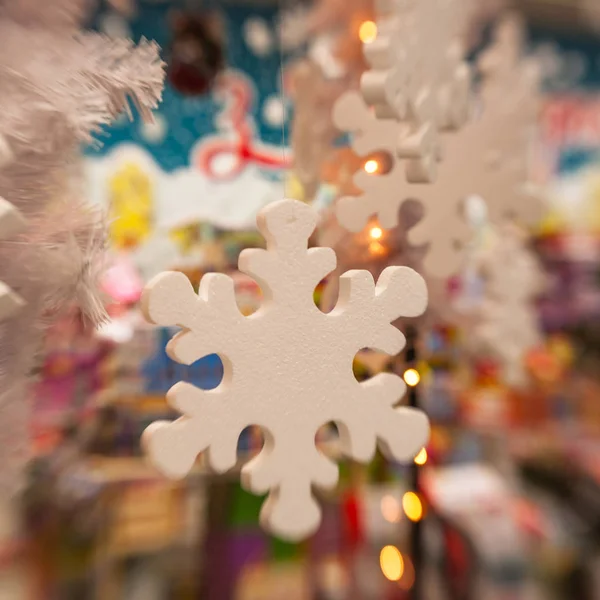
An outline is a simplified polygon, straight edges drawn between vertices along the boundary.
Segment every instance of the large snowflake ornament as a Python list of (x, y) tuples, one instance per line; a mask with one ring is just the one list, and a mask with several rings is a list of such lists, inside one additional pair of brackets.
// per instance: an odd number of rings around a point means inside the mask
[(406, 175), (410, 182), (429, 182), (435, 180), (437, 163), (441, 150), (438, 132), (458, 129), (467, 121), (469, 114), (471, 79), (470, 70), (464, 58), (464, 49), (460, 41), (462, 4), (454, 0), (386, 0), (379, 2), (378, 38), (364, 45), (365, 58), (371, 67), (361, 77), (361, 91), (366, 102), (373, 107), (377, 118), (394, 118), (402, 123), (398, 136), (396, 151), (400, 157), (406, 159)]
[(328, 248), (306, 248), (318, 215), (304, 203), (284, 199), (267, 206), (258, 216), (258, 225), (267, 241), (267, 250), (246, 250), (240, 255), (239, 270), (253, 277), (262, 287), (265, 303), (255, 314), (245, 318), (237, 308), (232, 279), (222, 274), (208, 274), (202, 279), (198, 295), (183, 274), (165, 273), (152, 280), (143, 296), (145, 315), (154, 323), (184, 327), (166, 348), (173, 359), (188, 365), (208, 354), (219, 353), (225, 365), (224, 381), (216, 390), (202, 391), (187, 383), (178, 383), (168, 392), (168, 402), (185, 416), (176, 421), (155, 423), (144, 433), (145, 446), (156, 465), (170, 477), (182, 477), (190, 470), (198, 454), (206, 450), (209, 465), (220, 473), (235, 466), (238, 437), (247, 425), (261, 426), (266, 442), (259, 455), (242, 468), (242, 483), (256, 494), (270, 492), (261, 512), (261, 521), (268, 530), (288, 540), (299, 540), (314, 531), (320, 522), (320, 509), (313, 496), (313, 488), (331, 488), (339, 479), (336, 466), (315, 447), (315, 435), (320, 426), (332, 421), (338, 425), (342, 450), (355, 460), (366, 461), (372, 457), (377, 444), (391, 457), (402, 462), (413, 457), (428, 440), (428, 423), (424, 413), (405, 407), (394, 408), (406, 390), (401, 378), (385, 373), (359, 385), (352, 373), (352, 360), (360, 349), (371, 348), (395, 355), (405, 344), (404, 335), (389, 323), (401, 316), (418, 316), (425, 310), (427, 294), (423, 278), (407, 267), (388, 267), (376, 283), (368, 271), (352, 271), (342, 275), (340, 297), (336, 308), (329, 315), (318, 310), (312, 297), (316, 284), (335, 268), (335, 252)]

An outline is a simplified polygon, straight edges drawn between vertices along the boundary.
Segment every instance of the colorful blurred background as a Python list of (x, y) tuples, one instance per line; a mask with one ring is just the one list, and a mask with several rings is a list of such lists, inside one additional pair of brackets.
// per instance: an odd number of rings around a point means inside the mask
[[(85, 165), (90, 200), (109, 211), (109, 267), (102, 281), (111, 320), (94, 332), (76, 310), (68, 313), (47, 334), (37, 373), (30, 427), (34, 449), (18, 496), (2, 504), (0, 515), (0, 599), (129, 600), (600, 600), (600, 101), (600, 0), (524, 0), (516, 3), (528, 26), (527, 52), (541, 64), (543, 92), (531, 158), (531, 175), (546, 191), (548, 214), (531, 232), (531, 250), (543, 266), (546, 283), (534, 306), (544, 337), (521, 358), (525, 378), (516, 386), (495, 358), (473, 350), (461, 321), (438, 315), (434, 323), (419, 324), (403, 354), (392, 360), (367, 351), (357, 355), (354, 367), (358, 380), (385, 370), (401, 374), (432, 421), (432, 438), (410, 466), (392, 464), (379, 455), (369, 467), (342, 461), (339, 488), (323, 497), (324, 523), (312, 539), (296, 546), (270, 537), (258, 527), (259, 499), (241, 490), (236, 472), (222, 477), (209, 473), (200, 459), (189, 478), (175, 482), (164, 479), (141, 457), (140, 434), (152, 420), (175, 417), (165, 401), (166, 390), (182, 379), (209, 390), (219, 385), (224, 367), (216, 354), (187, 367), (171, 362), (164, 349), (173, 331), (145, 324), (138, 307), (144, 283), (163, 269), (182, 271), (197, 285), (202, 274), (218, 270), (234, 276), (241, 312), (251, 315), (261, 303), (261, 290), (253, 280), (235, 271), (240, 250), (264, 244), (255, 227), (256, 212), (283, 195), (312, 203), (325, 215), (336, 199), (351, 188), (351, 173), (366, 166), (349, 148), (347, 138), (324, 122), (320, 146), (305, 150), (315, 159), (313, 174), (295, 170), (294, 123), (343, 89), (354, 87), (364, 66), (359, 46), (369, 38), (375, 8), (369, 0), (311, 3), (300, 0), (132, 0), (101, 4), (88, 26), (110, 36), (154, 39), (162, 46), (168, 82), (152, 126), (124, 116), (86, 151)], [(506, 3), (481, 1), (473, 21), (472, 59), (486, 46)], [(403, 233), (371, 229), (365, 261), (385, 266)], [(481, 281), (465, 274), (455, 282), (454, 298), (469, 307), (481, 301)], [(240, 465), (262, 448), (262, 433), (249, 427), (239, 441)], [(326, 425), (316, 438), (323, 451), (336, 452), (337, 430)], [(492, 239), (484, 219), (474, 221), (483, 247)], [(360, 263), (339, 242), (338, 253), (342, 266)], [(339, 235), (324, 217), (320, 235), (339, 240)], [(315, 292), (316, 303), (328, 302), (327, 280)]]

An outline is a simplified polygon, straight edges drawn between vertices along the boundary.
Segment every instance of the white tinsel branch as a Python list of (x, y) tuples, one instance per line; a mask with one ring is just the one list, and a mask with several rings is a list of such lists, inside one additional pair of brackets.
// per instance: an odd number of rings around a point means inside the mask
[(13, 488), (23, 462), (11, 454), (11, 449), (21, 445), (18, 441), (27, 440), (27, 387), (44, 329), (64, 309), (76, 303), (92, 323), (99, 323), (105, 316), (98, 294), (96, 280), (101, 266), (105, 235), (104, 216), (86, 204), (80, 152), (82, 144), (90, 143), (103, 127), (125, 110), (131, 115), (128, 103), (132, 101), (144, 119), (150, 120), (161, 96), (164, 74), (157, 44), (143, 40), (136, 46), (131, 41), (110, 39), (103, 35), (81, 31), (80, 25), (91, 3), (86, 0), (0, 0), (0, 91), (2, 98), (0, 117), (0, 196), (16, 206), (28, 225), (19, 236), (0, 241), (0, 278), (27, 303), (15, 317), (0, 323), (0, 407), (6, 416), (0, 434), (4, 456), (1, 461), (0, 484)]

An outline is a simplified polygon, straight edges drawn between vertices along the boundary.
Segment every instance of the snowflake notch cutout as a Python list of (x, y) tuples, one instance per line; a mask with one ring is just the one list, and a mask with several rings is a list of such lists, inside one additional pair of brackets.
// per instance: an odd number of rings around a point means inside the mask
[(378, 444), (391, 459), (409, 461), (427, 441), (429, 428), (425, 414), (409, 407), (396, 407), (406, 390), (403, 380), (394, 374), (381, 374), (360, 384), (352, 374), (352, 361), (360, 349), (370, 348), (394, 355), (404, 347), (405, 337), (391, 323), (401, 316), (414, 318), (425, 311), (428, 293), (422, 277), (407, 267), (388, 267), (376, 283), (369, 271), (350, 271), (340, 277), (340, 294), (336, 309), (325, 315), (312, 300), (315, 286), (336, 267), (335, 252), (328, 248), (308, 248), (308, 240), (316, 225), (318, 216), (307, 204), (285, 199), (263, 208), (256, 221), (267, 242), (267, 249), (248, 249), (240, 254), (239, 269), (260, 283), (265, 301), (257, 312), (245, 318), (237, 308), (232, 278), (222, 274), (204, 275), (197, 295), (184, 274), (166, 272), (152, 280), (143, 294), (143, 310), (149, 321), (166, 326), (178, 325), (184, 328), (167, 346), (167, 351), (174, 360), (188, 365), (211, 353), (218, 353), (225, 365), (224, 381), (215, 390), (204, 391), (181, 381), (168, 392), (167, 402), (184, 415), (174, 422), (155, 422), (144, 432), (144, 444), (155, 465), (165, 474), (178, 479), (190, 471), (198, 455), (205, 450), (208, 463), (216, 472), (226, 472), (237, 463), (237, 440), (247, 425), (260, 425), (266, 439), (262, 452), (242, 468), (242, 485), (255, 494), (269, 493), (260, 515), (264, 528), (286, 540), (299, 540), (315, 532), (322, 516), (312, 488), (332, 488), (339, 480), (336, 465), (315, 447), (315, 435), (320, 426), (333, 421), (339, 426), (341, 448), (346, 455), (360, 461), (370, 461)]

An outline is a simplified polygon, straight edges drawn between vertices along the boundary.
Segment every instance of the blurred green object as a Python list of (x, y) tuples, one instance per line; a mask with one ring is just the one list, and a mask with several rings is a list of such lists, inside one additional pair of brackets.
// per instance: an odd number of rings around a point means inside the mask
[(273, 537), (270, 540), (270, 556), (273, 561), (278, 562), (284, 562), (293, 561), (301, 558), (302, 552), (302, 546), (297, 544), (288, 543)]
[(258, 525), (260, 511), (264, 497), (252, 495), (244, 490), (238, 482), (231, 483), (231, 505), (229, 517), (229, 525), (235, 529), (257, 529)]

